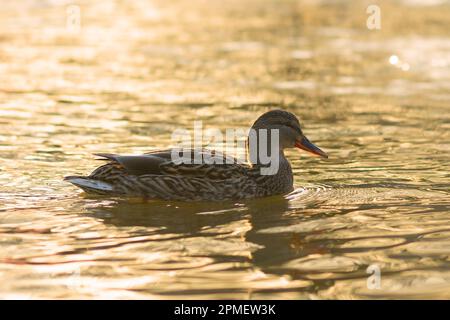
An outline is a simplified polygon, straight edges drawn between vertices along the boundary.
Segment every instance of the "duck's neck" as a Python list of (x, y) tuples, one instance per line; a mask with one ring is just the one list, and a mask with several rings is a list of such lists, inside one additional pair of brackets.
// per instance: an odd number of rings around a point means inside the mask
[(258, 188), (257, 192), (259, 196), (267, 196), (277, 194), (283, 194), (291, 192), (293, 189), (293, 173), (289, 162), (284, 155), (283, 151), (280, 151), (276, 160), (269, 164), (266, 164), (260, 159), (252, 164), (253, 168), (257, 170), (256, 180)]
[(279, 163), (286, 159), (284, 153), (282, 149), (280, 149), (272, 154), (271, 149), (260, 150), (257, 148), (247, 148), (247, 158), (248, 162), (255, 166), (269, 166), (274, 163)]

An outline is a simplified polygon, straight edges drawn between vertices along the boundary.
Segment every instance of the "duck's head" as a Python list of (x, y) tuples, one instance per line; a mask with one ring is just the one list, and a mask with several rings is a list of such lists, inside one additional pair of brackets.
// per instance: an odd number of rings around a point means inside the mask
[(266, 129), (269, 136), (272, 129), (278, 130), (279, 138), (279, 149), (283, 150), (287, 148), (299, 148), (324, 158), (328, 158), (327, 154), (307, 139), (301, 129), (299, 121), (295, 115), (285, 110), (272, 110), (265, 113), (258, 118), (253, 125), (252, 129), (257, 132), (262, 129)]

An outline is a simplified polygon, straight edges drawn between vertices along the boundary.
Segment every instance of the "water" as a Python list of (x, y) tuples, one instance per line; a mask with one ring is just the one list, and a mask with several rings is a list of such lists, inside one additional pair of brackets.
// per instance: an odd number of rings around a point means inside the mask
[[(382, 5), (382, 30), (374, 31), (366, 29), (366, 3), (332, 2), (326, 5), (313, 2), (277, 1), (178, 1), (78, 1), (81, 11), (81, 30), (73, 26), (73, 8), (67, 11), (70, 1), (7, 1), (3, 1), (0, 17), (0, 290), (1, 298), (255, 298), (320, 299), (349, 298), (450, 298), (449, 134), (450, 122), (450, 24), (448, 3), (436, 1), (425, 7), (421, 1), (405, 1)], [(140, 153), (171, 145), (171, 132), (177, 128), (192, 128), (194, 120), (201, 120), (209, 128), (247, 127), (264, 111), (281, 107), (298, 114), (307, 136), (330, 155), (329, 160), (320, 160), (295, 150), (288, 153), (295, 172), (296, 192), (284, 198), (278, 197), (235, 203), (180, 203), (87, 197), (79, 190), (61, 180), (65, 175), (87, 174), (100, 163), (90, 155), (95, 152)], [(371, 266), (381, 271), (381, 289), (370, 289), (366, 269)]]

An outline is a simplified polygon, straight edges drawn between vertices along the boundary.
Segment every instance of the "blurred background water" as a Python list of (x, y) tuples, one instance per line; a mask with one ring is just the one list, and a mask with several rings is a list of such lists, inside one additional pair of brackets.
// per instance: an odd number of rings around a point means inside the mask
[[(381, 30), (369, 30), (366, 25), (368, 1), (220, 0), (124, 1), (3, 0), (0, 15), (0, 298), (282, 298), (291, 299), (450, 298), (449, 132), (450, 124), (450, 1), (376, 1), (381, 9)], [(298, 115), (308, 137), (331, 155), (325, 162), (296, 151), (288, 152), (295, 172), (296, 191), (287, 197), (232, 203), (181, 203), (85, 197), (82, 192), (61, 180), (65, 175), (86, 174), (99, 164), (90, 154), (97, 152), (140, 153), (172, 145), (171, 134), (175, 128), (192, 128), (193, 120), (201, 120), (209, 128), (247, 127), (262, 113), (272, 108), (284, 108)], [(369, 265), (381, 268), (381, 289), (367, 287)]]

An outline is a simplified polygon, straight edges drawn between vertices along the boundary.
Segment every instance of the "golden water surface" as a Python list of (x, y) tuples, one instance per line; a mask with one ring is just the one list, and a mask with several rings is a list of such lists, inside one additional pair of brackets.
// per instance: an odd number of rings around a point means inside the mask
[[(450, 298), (450, 154), (450, 5), (448, 1), (377, 1), (381, 9), (381, 30), (369, 30), (366, 25), (368, 1), (210, 0), (91, 1), (33, 0), (2, 0), (0, 15), (0, 298), (249, 298), (324, 299), (347, 298)], [(307, 136), (331, 156), (325, 161), (295, 150), (287, 153), (294, 169), (296, 189), (292, 195), (235, 203), (181, 203), (86, 197), (80, 190), (62, 180), (64, 176), (89, 173), (100, 163), (91, 153), (140, 153), (172, 145), (171, 134), (177, 128), (192, 128), (193, 121), (200, 120), (209, 128), (248, 127), (261, 113), (274, 108), (284, 108), (298, 115)], [(369, 270), (380, 270), (380, 288), (372, 287)]]

